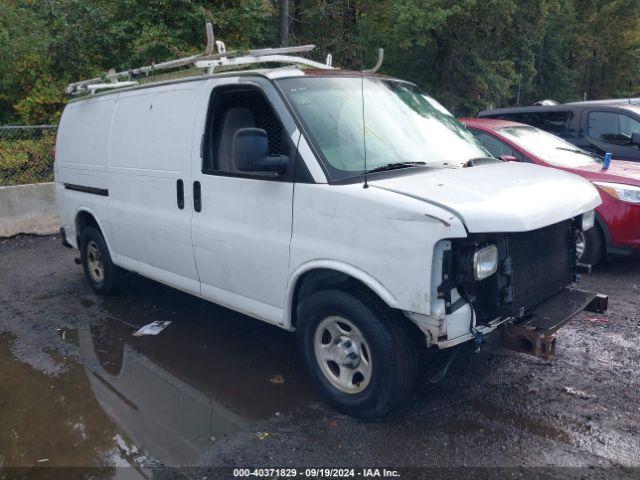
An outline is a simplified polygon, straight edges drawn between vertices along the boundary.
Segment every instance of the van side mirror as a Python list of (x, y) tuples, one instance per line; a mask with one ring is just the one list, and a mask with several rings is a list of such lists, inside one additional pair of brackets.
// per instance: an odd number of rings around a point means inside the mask
[(499, 157), (502, 161), (509, 162), (514, 161), (518, 161), (518, 158), (514, 156), (510, 155), (502, 155)]
[(267, 134), (265, 130), (256, 128), (243, 128), (237, 130), (234, 135), (233, 150), (233, 156), (236, 167), (241, 171), (252, 172), (272, 172), (281, 174), (285, 172), (287, 168), (289, 160), (288, 156), (269, 156)]
[(633, 132), (631, 136), (631, 144), (633, 145), (640, 146), (640, 131), (635, 131), (637, 132)]

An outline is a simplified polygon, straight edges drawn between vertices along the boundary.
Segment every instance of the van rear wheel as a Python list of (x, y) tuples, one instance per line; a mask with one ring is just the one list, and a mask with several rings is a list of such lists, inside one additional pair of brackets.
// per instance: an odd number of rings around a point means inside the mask
[(375, 418), (387, 415), (405, 399), (413, 387), (416, 378), (417, 356), (414, 342), (410, 339), (401, 322), (389, 309), (365, 295), (357, 296), (338, 290), (322, 290), (303, 300), (298, 309), (298, 325), (297, 334), (298, 348), (316, 389), (332, 407), (343, 413), (365, 419)]
[(113, 263), (104, 238), (99, 230), (91, 226), (87, 226), (82, 231), (80, 235), (80, 247), (82, 263), (86, 278), (94, 292), (101, 295), (107, 295), (116, 291), (121, 286), (122, 278), (122, 270)]

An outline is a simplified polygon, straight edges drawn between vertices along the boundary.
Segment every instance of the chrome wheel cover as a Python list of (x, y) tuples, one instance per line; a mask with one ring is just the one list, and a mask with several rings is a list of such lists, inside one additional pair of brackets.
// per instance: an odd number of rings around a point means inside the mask
[(101, 283), (104, 281), (105, 271), (102, 255), (95, 241), (90, 240), (86, 247), (86, 259), (87, 269), (93, 281), (97, 283)]
[(343, 317), (334, 315), (323, 319), (316, 329), (314, 337), (314, 350), (316, 361), (326, 379), (336, 388), (342, 392), (350, 394), (360, 393), (368, 386), (372, 375), (372, 363), (371, 350), (366, 339), (360, 330), (350, 321)]

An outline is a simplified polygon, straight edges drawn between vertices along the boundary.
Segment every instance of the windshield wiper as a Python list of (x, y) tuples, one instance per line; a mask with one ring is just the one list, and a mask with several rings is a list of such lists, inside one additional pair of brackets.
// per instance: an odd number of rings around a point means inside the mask
[(559, 150), (567, 151), (578, 154), (590, 156), (597, 159), (597, 160), (602, 161), (601, 157), (594, 153), (583, 150), (578, 149), (574, 149), (566, 147), (554, 147)]
[(424, 162), (394, 162), (371, 169), (366, 171), (369, 173), (379, 172), (393, 170), (405, 168), (414, 167), (427, 164)]

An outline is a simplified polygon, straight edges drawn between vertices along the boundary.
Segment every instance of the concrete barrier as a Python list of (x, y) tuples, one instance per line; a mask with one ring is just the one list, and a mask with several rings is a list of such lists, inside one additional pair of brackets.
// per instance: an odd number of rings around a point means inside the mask
[(54, 183), (42, 183), (16, 186), (0, 187), (0, 237), (7, 237), (22, 233), (44, 235), (55, 233), (59, 231), (60, 223), (55, 204), (55, 188)]

